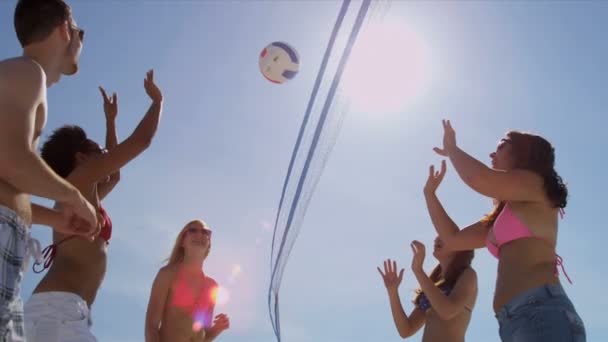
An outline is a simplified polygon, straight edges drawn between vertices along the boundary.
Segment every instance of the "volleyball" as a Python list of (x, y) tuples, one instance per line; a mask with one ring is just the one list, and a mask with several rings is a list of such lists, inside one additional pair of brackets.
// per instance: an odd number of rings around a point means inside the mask
[(293, 79), (297, 74), (299, 70), (299, 56), (296, 50), (288, 44), (283, 42), (273, 42), (265, 47), (260, 54), (259, 63), (260, 70), (264, 77), (271, 82), (281, 84)]

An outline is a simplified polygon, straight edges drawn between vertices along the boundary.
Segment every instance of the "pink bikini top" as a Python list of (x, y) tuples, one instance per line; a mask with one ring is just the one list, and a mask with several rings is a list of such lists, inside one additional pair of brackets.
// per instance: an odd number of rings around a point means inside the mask
[[(486, 239), (486, 245), (490, 253), (497, 258), (499, 258), (499, 250), (501, 246), (515, 240), (526, 238), (532, 238), (543, 239), (533, 235), (529, 228), (518, 219), (513, 212), (508, 204), (505, 205), (501, 212), (495, 220), (492, 230), (496, 243), (490, 240), (490, 235), (489, 233)], [(558, 276), (558, 266), (560, 266), (564, 274), (569, 282), (572, 283), (564, 268), (562, 258), (556, 254), (555, 257), (555, 275)], [(560, 216), (563, 216), (563, 210), (560, 208)]]
[(203, 327), (207, 327), (211, 326), (213, 318), (213, 313), (217, 298), (218, 284), (211, 278), (206, 276), (201, 272), (200, 276), (202, 280), (202, 285), (200, 289), (196, 291), (191, 287), (191, 282), (186, 276), (185, 270), (181, 266), (177, 274), (176, 278), (173, 283), (172, 290), (173, 292), (172, 305), (183, 310), (191, 315), (194, 321), (200, 323)]

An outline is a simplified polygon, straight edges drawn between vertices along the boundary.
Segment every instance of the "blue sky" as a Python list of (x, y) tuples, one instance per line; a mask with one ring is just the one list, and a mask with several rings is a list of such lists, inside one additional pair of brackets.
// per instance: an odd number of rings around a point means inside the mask
[[(570, 198), (565, 221), (561, 221), (558, 250), (575, 285), (564, 285), (586, 324), (589, 341), (608, 339), (608, 332), (603, 315), (608, 299), (604, 294), (605, 266), (601, 253), (608, 238), (601, 213), (605, 206), (605, 126), (608, 43), (603, 32), (608, 32), (608, 4), (601, 2), (392, 2), (385, 18), (399, 23), (416, 37), (425, 51), (424, 89), (396, 111), (378, 111), (354, 107), (346, 117), (339, 138), (320, 181), (284, 275), (281, 293), (282, 328), (286, 341), (395, 341), (399, 338), (393, 326), (385, 290), (375, 268), (387, 257), (396, 258), (407, 270), (400, 290), (406, 311), (410, 312), (412, 291), (417, 285), (409, 269), (411, 258), (410, 241), (417, 238), (430, 245), (434, 236), (421, 193), (429, 164), (440, 160), (430, 149), (441, 142), (441, 118), (451, 118), (461, 147), (484, 161), (507, 129), (529, 130), (546, 136), (556, 147), (558, 171), (569, 184)], [(49, 119), (45, 133), (65, 123), (82, 125), (94, 139), (103, 142), (105, 125), (98, 85), (119, 94), (119, 137), (127, 137), (150, 104), (142, 88), (146, 69), (153, 68), (166, 100), (162, 124), (150, 149), (123, 170), (121, 183), (104, 202), (115, 223), (109, 251), (109, 270), (93, 308), (94, 332), (100, 341), (143, 341), (143, 323), (151, 283), (179, 230), (190, 218), (203, 218), (215, 229), (212, 253), (204, 268), (230, 292), (230, 300), (216, 310), (230, 315), (233, 327), (220, 338), (225, 342), (273, 340), (266, 304), (272, 223), (292, 147), (340, 2), (299, 2), (107, 1), (71, 1), (76, 20), (87, 31), (80, 73), (49, 89)], [(479, 275), (479, 298), (468, 333), (468, 340), (499, 340), (491, 306), (497, 262), (484, 250), (479, 250), (474, 263)], [(301, 73), (289, 84), (277, 86), (262, 79), (256, 61), (262, 47), (274, 40), (287, 41), (298, 50), (302, 61)], [(450, 168), (439, 195), (452, 217), (462, 226), (476, 220), (491, 207), (491, 202), (466, 188)], [(0, 2), (0, 59), (21, 53), (12, 26), (13, 1)], [(26, 300), (40, 277), (28, 272), (22, 293)], [(50, 241), (50, 229), (36, 226), (33, 233), (45, 244)], [(377, 66), (386, 63), (381, 51), (377, 51)], [(242, 268), (238, 277), (230, 277), (235, 264)], [(420, 341), (421, 332), (410, 340)], [(427, 257), (428, 269), (435, 263)]]

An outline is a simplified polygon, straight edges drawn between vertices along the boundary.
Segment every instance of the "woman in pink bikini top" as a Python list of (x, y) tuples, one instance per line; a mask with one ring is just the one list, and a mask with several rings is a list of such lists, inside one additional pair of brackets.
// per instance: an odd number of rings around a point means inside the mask
[(435, 193), (446, 171), (445, 160), (439, 173), (431, 166), (429, 178), (424, 192), (431, 219), (441, 239), (451, 250), (467, 250), (486, 247), (499, 260), (494, 301), (494, 307), (500, 328), (499, 333), (502, 341), (585, 341), (585, 329), (582, 321), (561, 285), (557, 270), (560, 265), (563, 270), (562, 259), (556, 253), (558, 216), (562, 216), (567, 202), (567, 188), (554, 168), (555, 156), (553, 147), (548, 141), (537, 135), (513, 131), (507, 133), (498, 145), (496, 151), (490, 154), (492, 167), (488, 167), (463, 151), (456, 144), (456, 134), (449, 121), (444, 120), (443, 148), (434, 148), (436, 153), (449, 158), (459, 176), (467, 185), (480, 194), (495, 199), (496, 207), (480, 221), (460, 230), (444, 210)]
[(209, 341), (213, 340), (229, 327), (229, 317), (223, 313), (214, 317), (214, 311), (219, 288), (217, 283), (203, 272), (203, 265), (210, 252), (212, 232), (202, 220), (194, 220), (185, 225), (178, 235), (171, 254), (166, 265), (160, 269), (153, 283), (146, 315), (145, 332), (145, 342), (172, 342)]

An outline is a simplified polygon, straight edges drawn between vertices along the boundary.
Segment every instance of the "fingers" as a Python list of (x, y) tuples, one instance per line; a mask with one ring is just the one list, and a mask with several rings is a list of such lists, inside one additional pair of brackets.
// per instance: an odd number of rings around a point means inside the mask
[(415, 254), (424, 254), (425, 252), (425, 245), (420, 242), (416, 240), (413, 240), (411, 244), (413, 250)]
[(385, 275), (379, 267), (377, 267), (377, 269), (380, 274), (384, 279)]
[(418, 241), (417, 240), (413, 240), (415, 241), (412, 241), (411, 245), (410, 245), (414, 253), (417, 254), (420, 252), (422, 252), (424, 249), (424, 245)]
[(95, 239), (99, 234), (101, 230), (99, 226), (96, 226), (91, 232), (90, 228), (87, 232), (87, 235), (84, 236), (91, 242), (95, 240)]
[(443, 121), (442, 119), (442, 124), (444, 129), (444, 133), (447, 133), (454, 134), (455, 131), (454, 130), (451, 124), (451, 121), (449, 120), (444, 119)]
[(85, 220), (75, 215), (72, 215), (69, 220), (69, 228), (73, 233), (73, 234), (81, 236), (88, 239), (92, 241), (95, 237), (90, 235), (95, 229)]
[(437, 147), (433, 148), (433, 151), (442, 156), (447, 157), (448, 155), (446, 151)]
[(451, 123), (449, 119), (443, 119), (442, 122), (444, 129), (448, 130), (452, 130), (453, 129), (451, 125)]
[(92, 225), (87, 224), (82, 226), (82, 236), (86, 238), (90, 241), (94, 241), (94, 240), (99, 234), (101, 230), (101, 229), (100, 225), (90, 226)]
[(101, 93), (104, 100), (104, 102), (109, 102), (109, 99), (106, 92), (105, 93), (105, 89), (103, 87), (99, 86), (99, 89)]
[(403, 278), (404, 273), (404, 269), (401, 269), (400, 274), (399, 272), (399, 276), (398, 278), (399, 282), (401, 282)]
[(432, 178), (435, 172), (434, 169), (434, 165), (431, 165), (429, 168), (429, 177)]
[(396, 275), (396, 273), (397, 267), (396, 262), (389, 258), (384, 261), (384, 273), (382, 273), (380, 268), (378, 268), (378, 269), (384, 277), (390, 275)]
[[(86, 224), (86, 222), (75, 215), (71, 215), (68, 219), (68, 227), (69, 229), (78, 233), (82, 232), (84, 229), (88, 229), (88, 224)], [(83, 226), (83, 222), (85, 223)]]
[(109, 104), (116, 105), (117, 103), (117, 96), (116, 92), (113, 92), (112, 97), (110, 98), (103, 87), (99, 86), (99, 89), (102, 95), (104, 102), (104, 104)]
[(82, 209), (89, 209), (85, 211), (80, 213), (79, 216), (80, 216), (91, 226), (95, 226), (99, 223), (97, 223), (97, 218), (95, 214), (95, 210), (89, 203), (85, 203), (86, 207)]
[(146, 78), (144, 80), (144, 87), (148, 88), (153, 81), (153, 72), (152, 70), (148, 70), (146, 74)]
[(216, 316), (213, 323), (224, 329), (227, 329), (229, 326), (229, 319), (227, 315), (225, 314), (220, 314)]
[[(446, 162), (447, 161), (443, 160), (441, 162), (441, 167), (440, 171), (435, 171), (433, 175), (431, 176), (440, 182), (445, 174), (447, 169)], [(434, 171), (434, 166), (432, 170)]]

